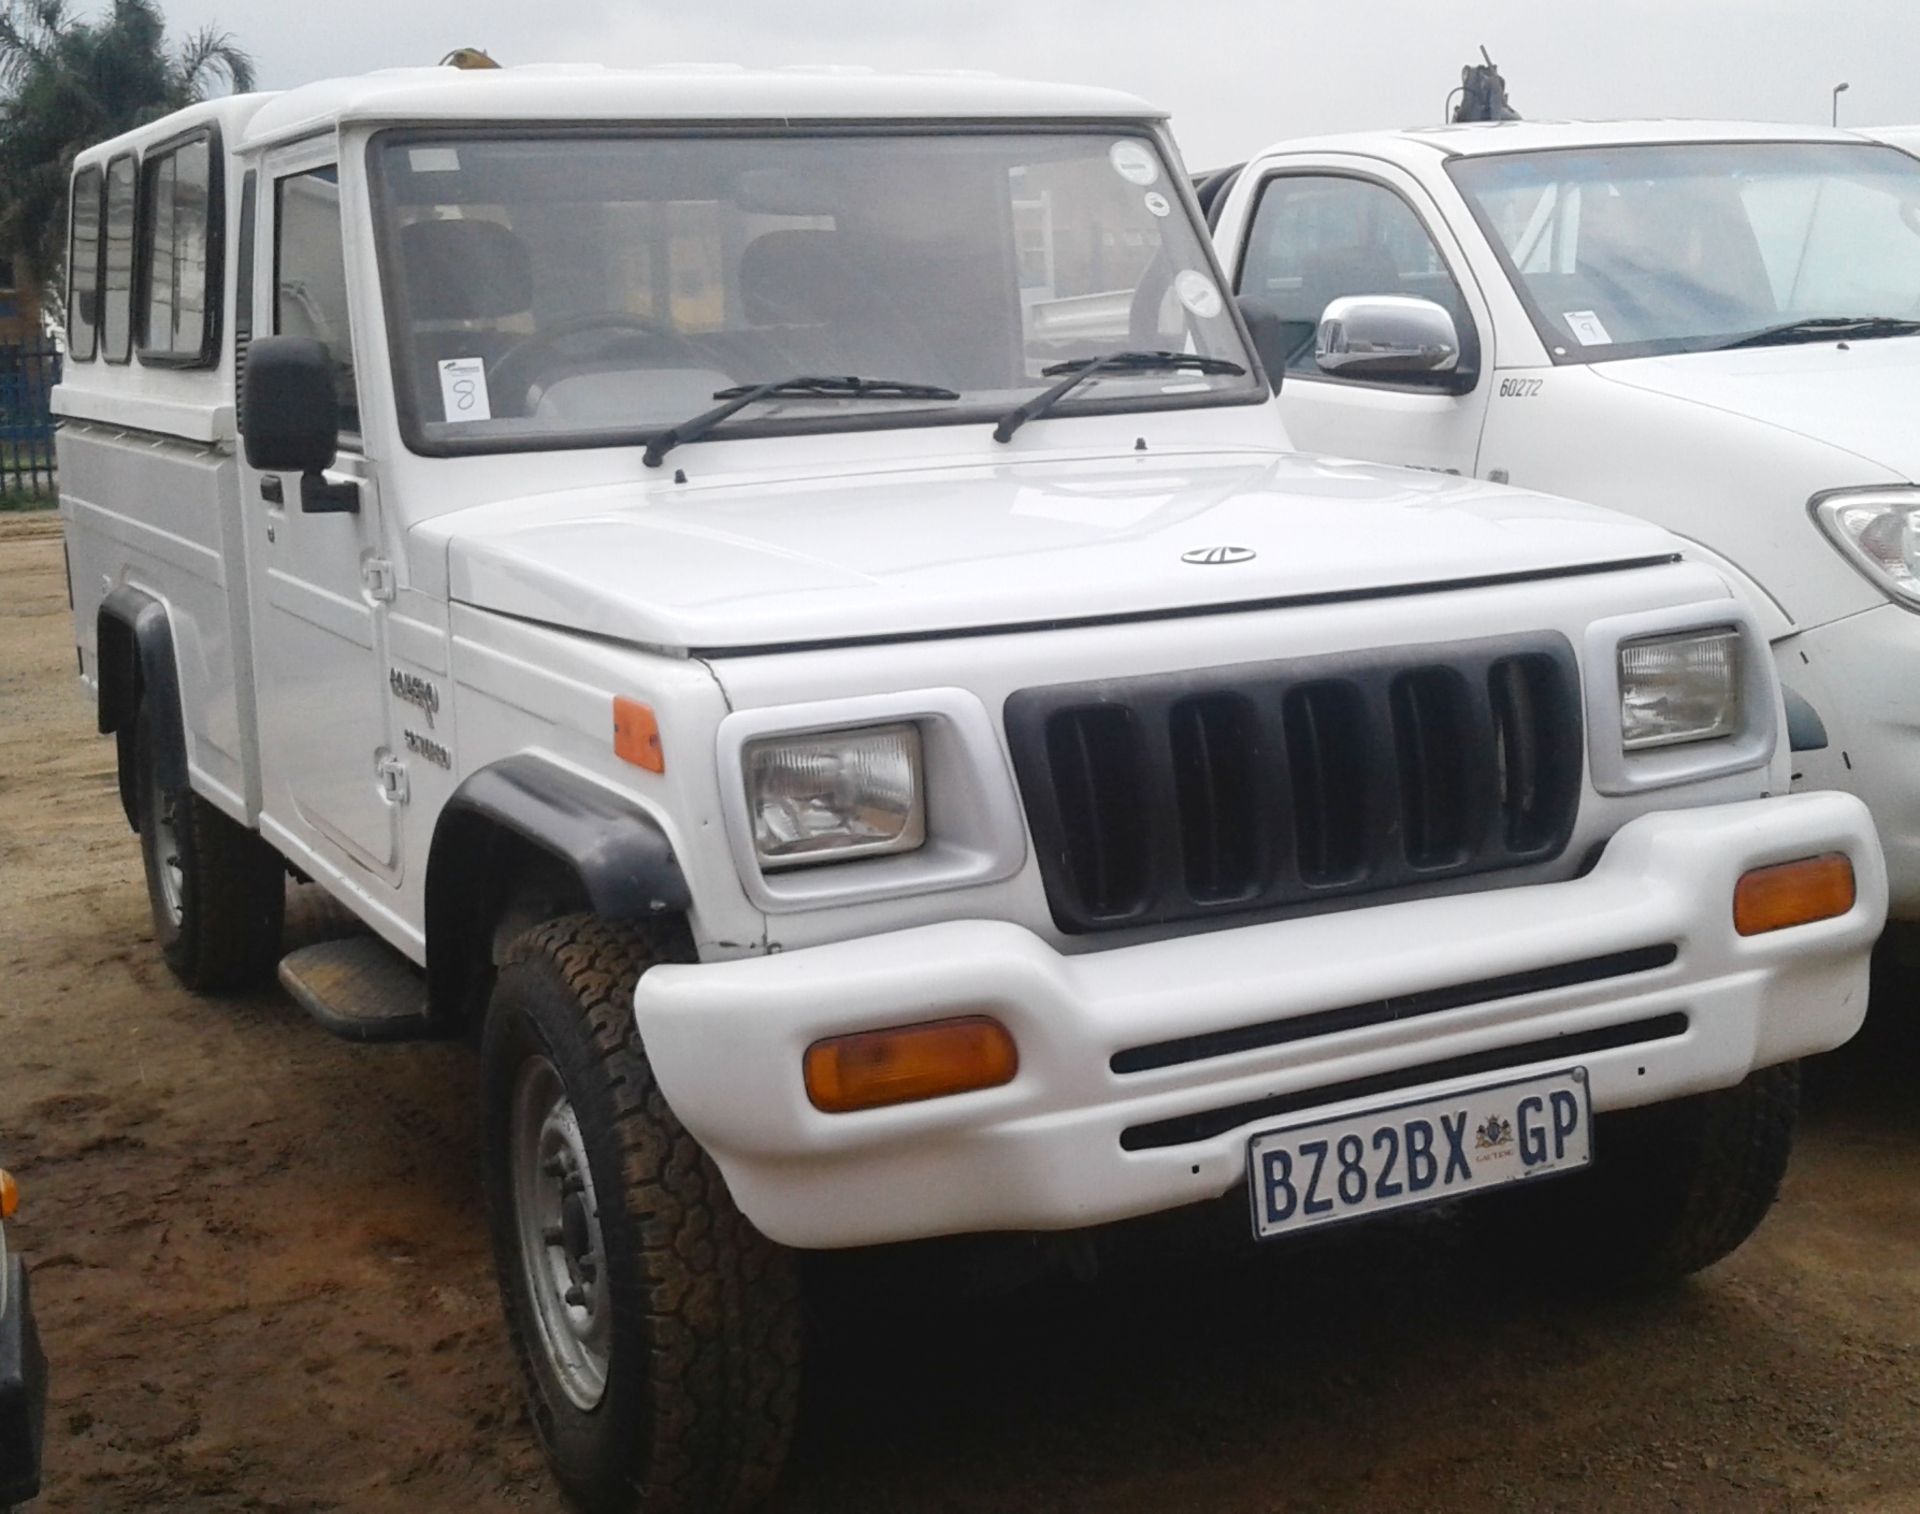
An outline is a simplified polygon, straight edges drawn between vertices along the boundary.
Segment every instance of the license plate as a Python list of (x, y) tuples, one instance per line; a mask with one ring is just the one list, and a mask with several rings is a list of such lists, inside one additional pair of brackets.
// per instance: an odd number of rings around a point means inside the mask
[(1387, 1211), (1443, 1201), (1585, 1167), (1592, 1161), (1592, 1119), (1586, 1069), (1575, 1069), (1258, 1133), (1249, 1142), (1249, 1172), (1255, 1236), (1263, 1239)]

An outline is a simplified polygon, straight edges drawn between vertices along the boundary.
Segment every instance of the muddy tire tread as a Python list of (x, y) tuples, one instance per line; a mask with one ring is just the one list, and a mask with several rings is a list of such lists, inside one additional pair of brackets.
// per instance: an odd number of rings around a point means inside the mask
[[(632, 995), (640, 973), (659, 960), (685, 960), (684, 926), (618, 923), (580, 914), (550, 921), (522, 933), (507, 947), (501, 973), (549, 963), (580, 1007), (595, 1064), (615, 1113), (625, 1218), (638, 1239), (639, 1275), (614, 1265), (611, 1278), (616, 1357), (637, 1345), (649, 1361), (645, 1388), (650, 1424), (633, 1427), (635, 1443), (648, 1447), (621, 1487), (571, 1488), (592, 1509), (644, 1510), (646, 1514), (716, 1514), (752, 1508), (768, 1495), (784, 1462), (797, 1404), (800, 1367), (797, 1282), (789, 1258), (738, 1213), (712, 1160), (677, 1121), (654, 1080), (633, 1022)], [(516, 1311), (508, 1311), (514, 1349), (529, 1374), (531, 1345)]]

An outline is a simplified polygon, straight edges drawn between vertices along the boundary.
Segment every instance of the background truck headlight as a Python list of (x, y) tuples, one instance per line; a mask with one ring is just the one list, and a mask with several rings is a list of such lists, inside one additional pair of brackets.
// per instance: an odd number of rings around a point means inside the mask
[(774, 868), (915, 850), (925, 842), (921, 739), (916, 724), (901, 724), (766, 738), (748, 743), (742, 755), (755, 850), (763, 866)]
[(1627, 642), (1619, 648), (1619, 679), (1623, 746), (1633, 750), (1714, 739), (1736, 733), (1741, 722), (1741, 635), (1734, 627), (1719, 628)]
[(1909, 608), (1920, 609), (1920, 489), (1895, 489), (1841, 493), (1817, 499), (1812, 509), (1816, 522), (1849, 561), (1886, 593)]

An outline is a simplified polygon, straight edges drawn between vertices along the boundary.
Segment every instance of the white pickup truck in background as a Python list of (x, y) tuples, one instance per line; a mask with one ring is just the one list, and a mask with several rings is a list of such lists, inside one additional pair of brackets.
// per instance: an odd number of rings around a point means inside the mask
[(1515, 121), (1286, 141), (1201, 184), (1220, 256), (1237, 291), (1269, 308), (1286, 436), (1300, 448), (1521, 484), (1633, 512), (1664, 524), (1754, 591), (1787, 693), (1796, 785), (1851, 790), (1870, 803), (1886, 850), (1895, 917), (1920, 920), (1920, 163), (1852, 133), (1800, 127), (1677, 122), (1557, 123)]

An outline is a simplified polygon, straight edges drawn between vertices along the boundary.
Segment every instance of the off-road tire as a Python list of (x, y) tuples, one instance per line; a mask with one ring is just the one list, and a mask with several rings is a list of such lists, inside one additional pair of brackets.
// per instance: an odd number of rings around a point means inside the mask
[(1510, 1262), (1524, 1262), (1530, 1273), (1603, 1289), (1640, 1289), (1670, 1284), (1726, 1257), (1752, 1235), (1775, 1201), (1789, 1158), (1799, 1101), (1800, 1069), (1796, 1062), (1755, 1072), (1735, 1087), (1639, 1109), (1601, 1115), (1596, 1122), (1593, 1169), (1502, 1196), (1486, 1215)]
[[(575, 915), (532, 927), (509, 943), (490, 997), (482, 1037), (485, 1183), (496, 1264), (512, 1343), (521, 1367), (533, 1424), (563, 1487), (588, 1509), (656, 1514), (723, 1514), (752, 1507), (768, 1494), (784, 1462), (798, 1400), (801, 1331), (798, 1285), (791, 1255), (762, 1236), (736, 1209), (716, 1166), (676, 1119), (656, 1084), (634, 1027), (633, 992), (640, 974), (655, 962), (691, 957), (683, 926), (627, 926)], [(603, 1396), (585, 1411), (565, 1392), (545, 1348), (521, 1245), (513, 1176), (514, 1106), (523, 1070), (537, 1056), (549, 1061), (573, 1110), (596, 1204), (612, 1311)]]
[[(282, 859), (262, 838), (215, 808), (191, 789), (163, 791), (154, 759), (152, 722), (144, 700), (136, 713), (133, 747), (141, 847), (156, 939), (169, 966), (185, 986), (199, 992), (221, 992), (253, 987), (269, 978), (280, 954), (285, 900), (285, 868)], [(179, 915), (176, 919), (161, 878), (166, 859), (160, 816), (170, 812), (178, 868)]]

